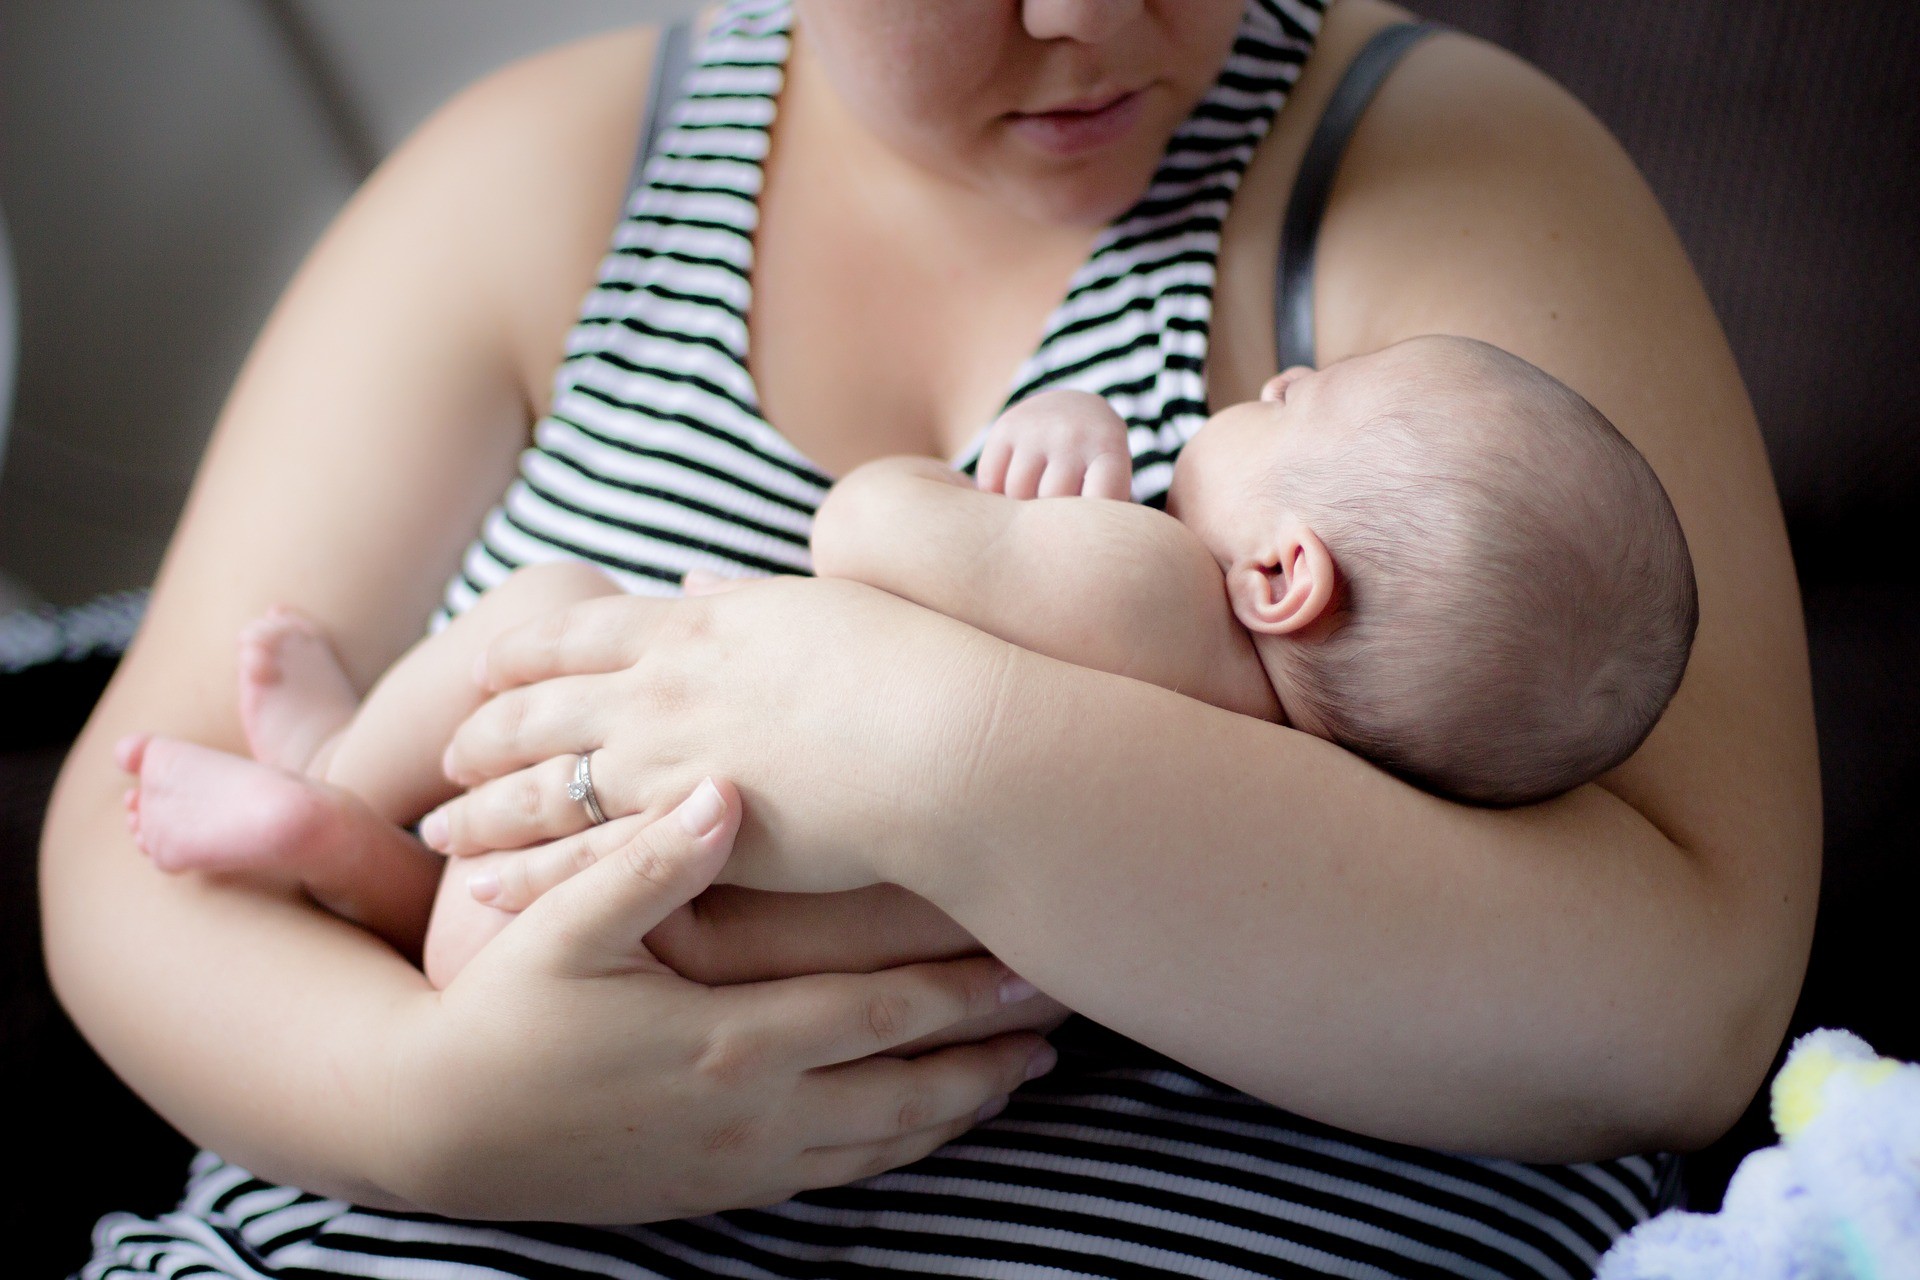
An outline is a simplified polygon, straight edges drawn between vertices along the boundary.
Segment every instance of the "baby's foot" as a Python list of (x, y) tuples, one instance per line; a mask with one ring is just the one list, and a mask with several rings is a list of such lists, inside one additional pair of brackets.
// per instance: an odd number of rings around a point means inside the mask
[(242, 630), (239, 655), (240, 711), (249, 746), (257, 761), (294, 772), (306, 772), (322, 744), (347, 723), (360, 699), (319, 626), (300, 612), (277, 606)]
[(164, 871), (228, 871), (290, 865), (294, 859), (320, 855), (342, 829), (342, 814), (327, 789), (297, 776), (239, 756), (172, 739), (138, 734), (121, 740), (114, 753), (121, 768), (137, 777), (136, 785), (124, 795), (128, 826), (137, 845)]

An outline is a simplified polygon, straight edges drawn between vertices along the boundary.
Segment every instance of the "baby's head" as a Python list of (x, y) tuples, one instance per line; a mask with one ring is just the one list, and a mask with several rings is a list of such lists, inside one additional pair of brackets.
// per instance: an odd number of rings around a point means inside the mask
[(1459, 337), (1425, 336), (1318, 370), (1291, 368), (1268, 382), (1260, 400), (1218, 413), (1186, 447), (1177, 465), (1167, 508), (1202, 538), (1223, 568), (1235, 616), (1250, 632), (1289, 720), (1440, 793), (1483, 804), (1523, 804), (1557, 795), (1618, 765), (1643, 741), (1681, 681), (1697, 619), (1694, 577), (1685, 540), (1665, 491), (1644, 458), (1586, 401), (1550, 375), (1495, 346)]

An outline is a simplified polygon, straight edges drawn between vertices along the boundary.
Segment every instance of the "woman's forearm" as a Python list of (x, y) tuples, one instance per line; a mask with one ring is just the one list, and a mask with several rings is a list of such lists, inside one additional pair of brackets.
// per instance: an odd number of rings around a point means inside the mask
[(400, 1208), (388, 1075), (401, 1007), (432, 998), (420, 973), (370, 935), (321, 913), (294, 895), (156, 871), (134, 849), (121, 820), (114, 782), (97, 727), (76, 750), (54, 799), (44, 840), (41, 892), (49, 969), (61, 998), (99, 1053), (178, 1129), (261, 1175), (368, 1205)]
[(894, 846), (899, 882), (935, 903), (1009, 964), (1067, 1006), (1224, 1081), (1307, 1116), (1398, 1141), (1522, 1158), (1573, 1159), (1705, 1140), (1743, 1106), (1798, 981), (1790, 960), (1767, 965), (1741, 890), (1682, 850), (1621, 799), (1594, 785), (1530, 810), (1490, 811), (1456, 805), (1414, 790), (1326, 742), (1149, 686), (1008, 648), (972, 755), (954, 766), (967, 783), (949, 827)]

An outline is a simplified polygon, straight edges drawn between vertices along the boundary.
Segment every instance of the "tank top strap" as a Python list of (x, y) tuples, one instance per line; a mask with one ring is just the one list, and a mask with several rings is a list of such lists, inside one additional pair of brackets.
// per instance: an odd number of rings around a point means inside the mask
[(1284, 215), (1275, 297), (1278, 368), (1315, 364), (1316, 340), (1313, 307), (1314, 258), (1318, 232), (1346, 147), (1375, 94), (1404, 55), (1419, 42), (1446, 27), (1435, 23), (1396, 23), (1377, 32), (1355, 56), (1331, 96), (1303, 158)]
[(647, 163), (657, 150), (668, 117), (679, 96), (682, 83), (692, 60), (694, 42), (691, 22), (683, 20), (662, 28), (657, 42), (653, 69), (632, 170), (626, 189), (629, 199), (642, 183)]

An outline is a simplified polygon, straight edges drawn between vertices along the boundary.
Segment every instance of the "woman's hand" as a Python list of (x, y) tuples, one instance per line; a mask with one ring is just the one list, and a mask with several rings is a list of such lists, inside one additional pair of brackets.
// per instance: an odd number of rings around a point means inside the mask
[[(990, 706), (999, 645), (973, 630), (858, 583), (782, 577), (699, 599), (603, 598), (508, 632), (490, 648), (481, 678), (496, 694), (457, 731), (444, 759), (447, 775), (470, 791), (431, 814), (421, 830), (433, 847), (454, 855), (538, 845), (581, 833), (586, 817), (565, 792), (578, 754), (591, 751), (598, 800), (606, 815), (656, 816), (707, 773), (734, 778), (750, 803), (725, 882), (791, 892), (832, 892), (889, 881), (886, 857), (962, 783), (976, 709)], [(553, 855), (579, 860), (577, 845)]]
[(438, 1005), (400, 1051), (390, 1103), (414, 1142), (396, 1157), (395, 1191), (420, 1207), (445, 1215), (603, 1222), (661, 1220), (780, 1201), (803, 1189), (846, 1183), (915, 1160), (992, 1113), (1014, 1087), (1051, 1066), (1053, 1051), (1028, 1032), (903, 1059), (877, 1056), (963, 1020), (990, 1015), (1031, 992), (988, 957), (922, 964), (865, 975), (833, 974), (714, 989), (682, 979), (652, 955), (642, 939), (709, 883), (731, 850), (741, 817), (739, 796), (724, 782), (651, 822), (628, 818), (598, 828), (609, 847), (597, 862), (544, 896), (483, 950), (444, 992), (422, 997)]
[[(881, 884), (830, 894), (774, 893), (715, 884), (669, 915), (644, 938), (648, 951), (679, 975), (704, 985), (719, 986), (822, 973), (869, 973), (912, 963), (986, 955), (977, 940), (929, 902), (898, 886)], [(506, 852), (475, 860), (486, 863), (484, 902), (497, 909), (517, 913), (624, 842), (624, 827), (644, 820), (627, 817), (562, 842), (578, 851), (570, 859), (558, 862), (540, 851)], [(1043, 994), (951, 1026), (893, 1051), (906, 1056), (939, 1046), (983, 1039), (1010, 1030), (1052, 1031), (1071, 1011)]]

